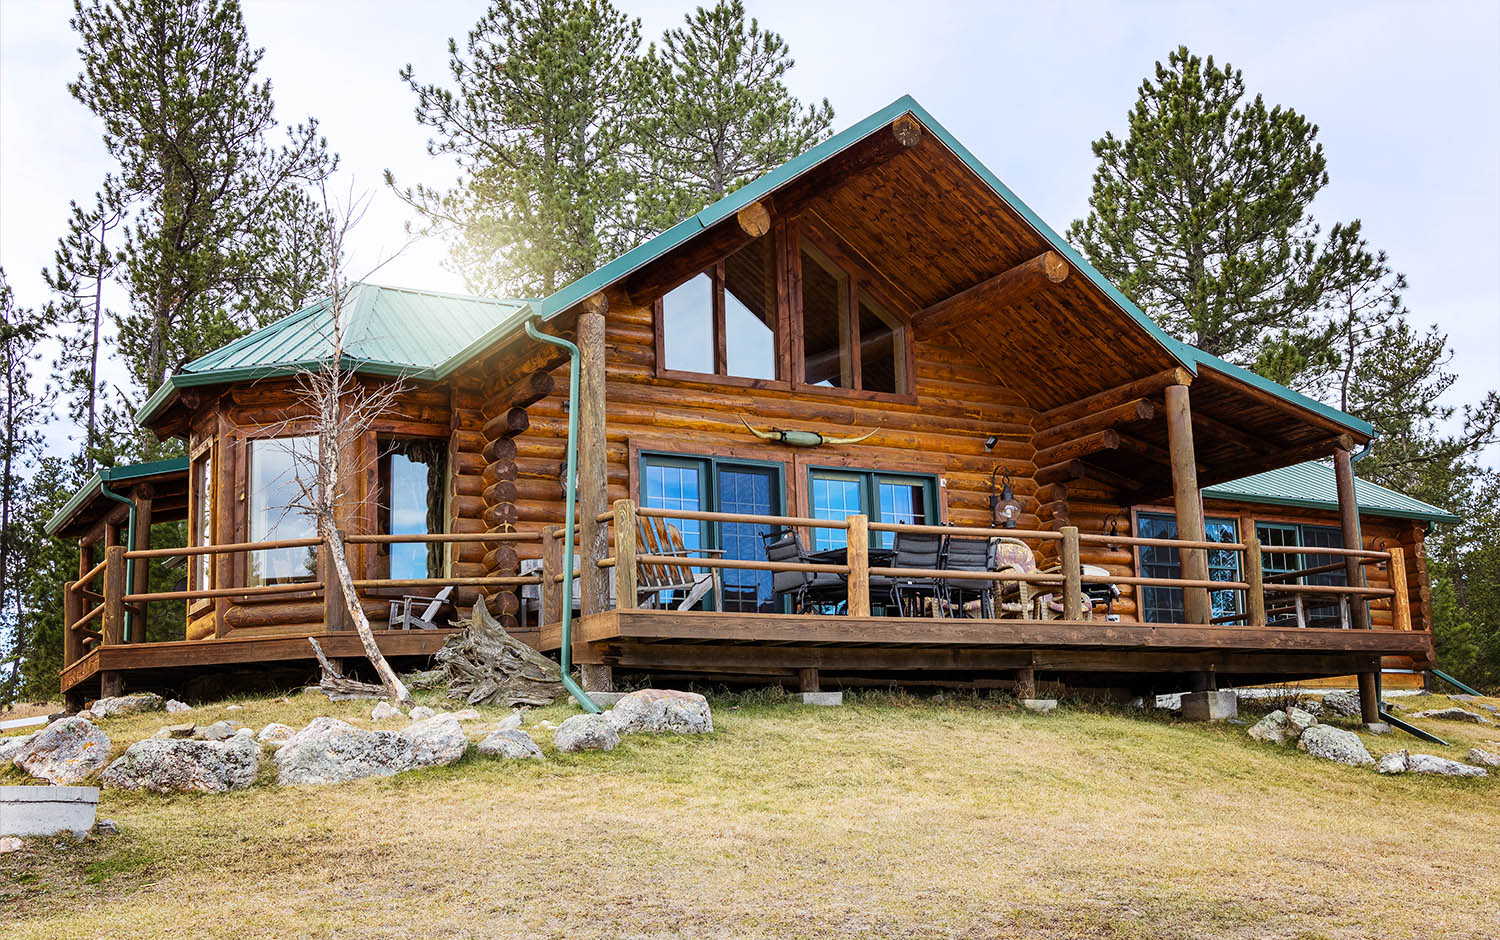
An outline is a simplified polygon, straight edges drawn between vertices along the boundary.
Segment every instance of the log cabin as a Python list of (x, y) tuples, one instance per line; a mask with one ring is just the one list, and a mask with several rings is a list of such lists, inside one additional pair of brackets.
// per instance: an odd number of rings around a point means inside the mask
[[(813, 692), (824, 684), (959, 683), (1034, 693), (1038, 680), (1126, 695), (1357, 676), (1367, 720), (1375, 721), (1379, 681), (1413, 682), (1434, 657), (1423, 535), (1449, 513), (1353, 477), (1353, 462), (1374, 435), (1369, 424), (1167, 336), (911, 98), (901, 99), (546, 298), (505, 300), (358, 284), (346, 299), (343, 364), (368, 384), (399, 383), (394, 403), (346, 456), (342, 529), (362, 606), (394, 659), (430, 656), (450, 631), (389, 629), (390, 601), (450, 589), (450, 623), (480, 598), (518, 638), (578, 664), (586, 690), (608, 691), (618, 671), (672, 680), (778, 683)], [(181, 459), (99, 471), (49, 523), (49, 532), (79, 542), (79, 578), (65, 586), (65, 690), (71, 695), (307, 672), (313, 636), (336, 658), (360, 649), (307, 520), (287, 510), (287, 481), (309, 426), (295, 377), (328, 361), (330, 312), (323, 300), (179, 368), (142, 407), (137, 422), (185, 450)], [(153, 547), (152, 527), (178, 526), (186, 547)], [(981, 542), (985, 565), (957, 567), (965, 542)], [(181, 636), (152, 641), (166, 604)], [(164, 564), (181, 573), (172, 590), (152, 591)], [(563, 575), (570, 545), (577, 577)]]

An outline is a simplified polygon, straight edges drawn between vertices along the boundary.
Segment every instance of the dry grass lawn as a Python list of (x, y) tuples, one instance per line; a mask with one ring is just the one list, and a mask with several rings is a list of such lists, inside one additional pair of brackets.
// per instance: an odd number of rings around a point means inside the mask
[[(631, 737), (614, 752), (561, 757), (539, 733), (549, 760), (515, 765), (470, 756), (455, 767), (339, 786), (276, 788), (267, 759), (261, 787), (231, 795), (166, 797), (105, 792), (100, 815), (118, 821), (122, 834), (83, 841), (32, 840), (22, 852), (0, 857), (0, 934), (9, 938), (233, 938), (703, 937), (1484, 938), (1500, 937), (1500, 782), (1380, 776), (1249, 740), (1241, 726), (1192, 726), (1167, 717), (1079, 707), (1040, 717), (994, 700), (934, 701), (867, 695), (842, 708), (819, 709), (750, 698), (715, 699), (716, 734), (705, 738)], [(172, 720), (303, 723), (318, 713), (368, 719), (368, 705), (248, 699), (233, 713), (215, 705)], [(1500, 737), (1500, 729), (1432, 722), (1457, 746), (1444, 750), (1404, 738), (1366, 738), (1373, 754), (1403, 746), (1459, 757), (1473, 743)], [(170, 721), (160, 714), (105, 722), (118, 750)], [(557, 707), (530, 713), (527, 725), (571, 713)]]

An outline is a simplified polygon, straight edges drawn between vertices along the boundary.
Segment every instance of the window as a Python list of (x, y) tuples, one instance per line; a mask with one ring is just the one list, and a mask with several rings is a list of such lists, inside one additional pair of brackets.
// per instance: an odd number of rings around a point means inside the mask
[(805, 384), (890, 393), (907, 393), (906, 338), (903, 324), (872, 297), (867, 286), (858, 283), (856, 276), (805, 238), (800, 242), (800, 327), (802, 339), (802, 373)]
[[(315, 537), (316, 533), (313, 517), (297, 505), (302, 501), (301, 481), (311, 479), (316, 473), (316, 439), (310, 436), (254, 440), (249, 442), (248, 492), (250, 541), (292, 540)], [(316, 580), (317, 554), (315, 547), (264, 549), (249, 553), (247, 585), (256, 586)]]
[[(642, 476), (642, 506), (776, 516), (783, 511), (780, 465), (742, 462), (723, 462), (711, 459), (671, 455), (642, 454), (641, 458)], [(763, 536), (771, 526), (759, 523), (704, 523), (698, 520), (668, 520), (681, 531), (686, 548), (721, 548), (726, 559), (765, 560)], [(720, 569), (724, 596), (710, 600), (722, 611), (774, 612), (771, 573), (736, 569)]]
[[(1263, 569), (1266, 577), (1320, 567), (1336, 563), (1342, 556), (1300, 551), (1272, 551), (1273, 548), (1322, 548), (1343, 546), (1340, 527), (1286, 523), (1258, 522), (1256, 526), (1257, 537), (1263, 545)], [(1308, 605), (1306, 613), (1308, 626), (1338, 626), (1342, 623), (1340, 605)], [(1343, 585), (1347, 583), (1347, 573), (1341, 568), (1302, 576), (1289, 583), (1327, 585)], [(1273, 625), (1296, 625), (1295, 613), (1288, 612), (1270, 616)]]
[(667, 292), (660, 301), (661, 341), (659, 354), (664, 370), (765, 379), (776, 379), (776, 274), (772, 236), (760, 237), (717, 264)]
[[(1183, 590), (1176, 587), (1142, 586), (1142, 619), (1149, 622), (1182, 623), (1185, 619)], [(1180, 554), (1177, 548), (1161, 546), (1140, 546), (1141, 573), (1143, 577), (1168, 578), (1182, 578)], [(1236, 550), (1218, 549), (1207, 551), (1209, 579), (1216, 581), (1238, 581), (1240, 576), (1240, 556)], [(1177, 538), (1175, 517), (1170, 514), (1141, 513), (1138, 517), (1137, 537), (1165, 539)], [(1206, 541), (1230, 543), (1238, 542), (1238, 526), (1234, 518), (1205, 518)], [(1236, 591), (1224, 590), (1210, 592), (1212, 616), (1217, 617), (1239, 613), (1239, 601)]]
[[(397, 535), (442, 533), (445, 529), (446, 440), (436, 439), (381, 438), (378, 443), (379, 463), (378, 470), (377, 533)], [(388, 546), (388, 577), (395, 579), (439, 578), (444, 574), (445, 553), (441, 545), (434, 543), (396, 543)]]
[[(212, 451), (210, 446), (193, 462), (191, 482), (193, 504), (190, 515), (190, 544), (199, 547), (212, 546), (212, 476), (213, 472)], [(191, 568), (194, 590), (211, 588), (212, 554), (194, 555)]]
[[(850, 515), (863, 514), (878, 522), (908, 524), (935, 524), (937, 520), (934, 480), (926, 476), (885, 474), (873, 471), (852, 471), (813, 469), (810, 473), (810, 506), (813, 517), (821, 519), (843, 519)], [(845, 530), (820, 528), (813, 530), (813, 551), (841, 548), (848, 544)], [(872, 545), (890, 548), (894, 542), (894, 533), (876, 532), (871, 535)]]

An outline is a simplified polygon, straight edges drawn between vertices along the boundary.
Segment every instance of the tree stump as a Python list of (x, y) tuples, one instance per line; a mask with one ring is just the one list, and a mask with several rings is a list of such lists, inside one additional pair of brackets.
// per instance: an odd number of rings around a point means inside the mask
[(464, 627), (461, 632), (452, 636), (433, 656), (437, 668), (409, 677), (413, 688), (431, 688), (447, 685), (449, 698), (464, 698), (467, 704), (533, 705), (538, 706), (551, 704), (563, 694), (560, 671), (557, 663), (510, 635), (489, 613), (482, 598), (474, 605), (472, 619), (457, 622)]

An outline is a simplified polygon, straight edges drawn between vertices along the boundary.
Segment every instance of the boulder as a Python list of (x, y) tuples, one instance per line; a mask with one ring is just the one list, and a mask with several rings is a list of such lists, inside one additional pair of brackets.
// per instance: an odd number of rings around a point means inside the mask
[(604, 714), (579, 714), (567, 718), (554, 734), (554, 744), (560, 752), (567, 753), (589, 750), (611, 750), (619, 744), (619, 734), (609, 719)]
[(258, 741), (264, 743), (283, 743), (291, 738), (297, 732), (293, 728), (282, 723), (273, 722), (266, 725), (257, 736)]
[(609, 723), (618, 733), (660, 733), (664, 732), (687, 733), (711, 733), (713, 729), (711, 713), (705, 697), (700, 694), (673, 690), (644, 689), (626, 694), (606, 715)]
[(485, 756), (509, 759), (542, 759), (543, 754), (532, 738), (524, 731), (517, 728), (506, 728), (490, 732), (476, 747), (477, 752)]
[(1407, 772), (1410, 754), (1406, 749), (1385, 754), (1376, 764), (1376, 772), (1380, 774), (1398, 774)]
[(1275, 710), (1268, 714), (1254, 725), (1249, 728), (1247, 733), (1254, 739), (1279, 744), (1287, 743), (1296, 737), (1290, 730), (1286, 713), (1281, 710)]
[(136, 693), (128, 695), (98, 699), (92, 705), (90, 710), (96, 718), (117, 717), (154, 711), (164, 710), (165, 703), (161, 696), (151, 693)]
[(217, 793), (248, 788), (254, 783), (259, 767), (261, 751), (251, 730), (242, 729), (225, 741), (178, 739), (147, 739), (131, 745), (124, 754), (110, 765), (101, 778), (106, 787), (125, 790), (147, 790), (158, 793), (191, 792)]
[(385, 701), (381, 701), (372, 709), (371, 716), (371, 720), (382, 721), (405, 717), (400, 709)]
[(1362, 716), (1362, 712), (1358, 692), (1350, 690), (1337, 690), (1326, 694), (1322, 700), (1324, 711), (1341, 717), (1358, 718)]
[(239, 722), (221, 720), (207, 726), (199, 727), (193, 732), (193, 738), (210, 741), (223, 741), (233, 736), (242, 726)]
[(1471, 763), (1491, 768), (1500, 768), (1500, 754), (1475, 747), (1468, 751), (1466, 758)]
[(292, 736), (274, 755), (281, 785), (336, 783), (376, 776), (388, 776), (422, 767), (452, 764), (463, 756), (468, 744), (458, 723), (450, 719), (418, 722), (399, 731), (367, 731), (334, 718), (320, 717)]
[(173, 699), (168, 699), (165, 703), (165, 709), (167, 713), (172, 714), (184, 712), (191, 710), (191, 706), (181, 701)]
[(1321, 721), (1325, 713), (1323, 701), (1319, 698), (1313, 697), (1304, 698), (1297, 702), (1295, 706), (1308, 713)]
[(1488, 773), (1484, 768), (1473, 766), (1454, 760), (1433, 755), (1421, 754), (1410, 754), (1407, 767), (1409, 772), (1447, 776), (1474, 777), (1487, 777)]
[(106, 733), (82, 717), (72, 716), (55, 721), (34, 735), (13, 758), (14, 765), (32, 776), (62, 785), (76, 784), (89, 777), (108, 762), (111, 743)]
[(1410, 717), (1421, 719), (1433, 719), (1459, 721), (1484, 725), (1493, 724), (1490, 720), (1474, 712), (1456, 706), (1442, 709), (1434, 709), (1413, 713)]
[(409, 713), (409, 716), (412, 721), (422, 721), (436, 716), (436, 711), (430, 707), (418, 705), (412, 708)]
[(1299, 707), (1292, 706), (1286, 710), (1286, 716), (1289, 733), (1293, 738), (1298, 737), (1309, 728), (1318, 723), (1317, 718), (1311, 713)]
[(1340, 763), (1357, 766), (1375, 764), (1374, 760), (1357, 734), (1327, 725), (1319, 724), (1308, 728), (1298, 739), (1298, 748), (1320, 758)]
[(177, 725), (166, 726), (161, 729), (153, 736), (157, 738), (193, 738), (197, 729), (193, 723), (185, 723)]
[(225, 711), (235, 711), (242, 710), (244, 706), (239, 704), (231, 704), (226, 706), (225, 707)]
[(496, 727), (500, 730), (520, 728), (525, 720), (521, 710), (517, 709), (500, 721)]
[(39, 732), (34, 732), (24, 735), (0, 738), (0, 768), (12, 761), (19, 753)]
[(0, 837), (0, 854), (7, 854), (19, 851), (25, 846), (20, 838), (8, 836), (6, 837)]

